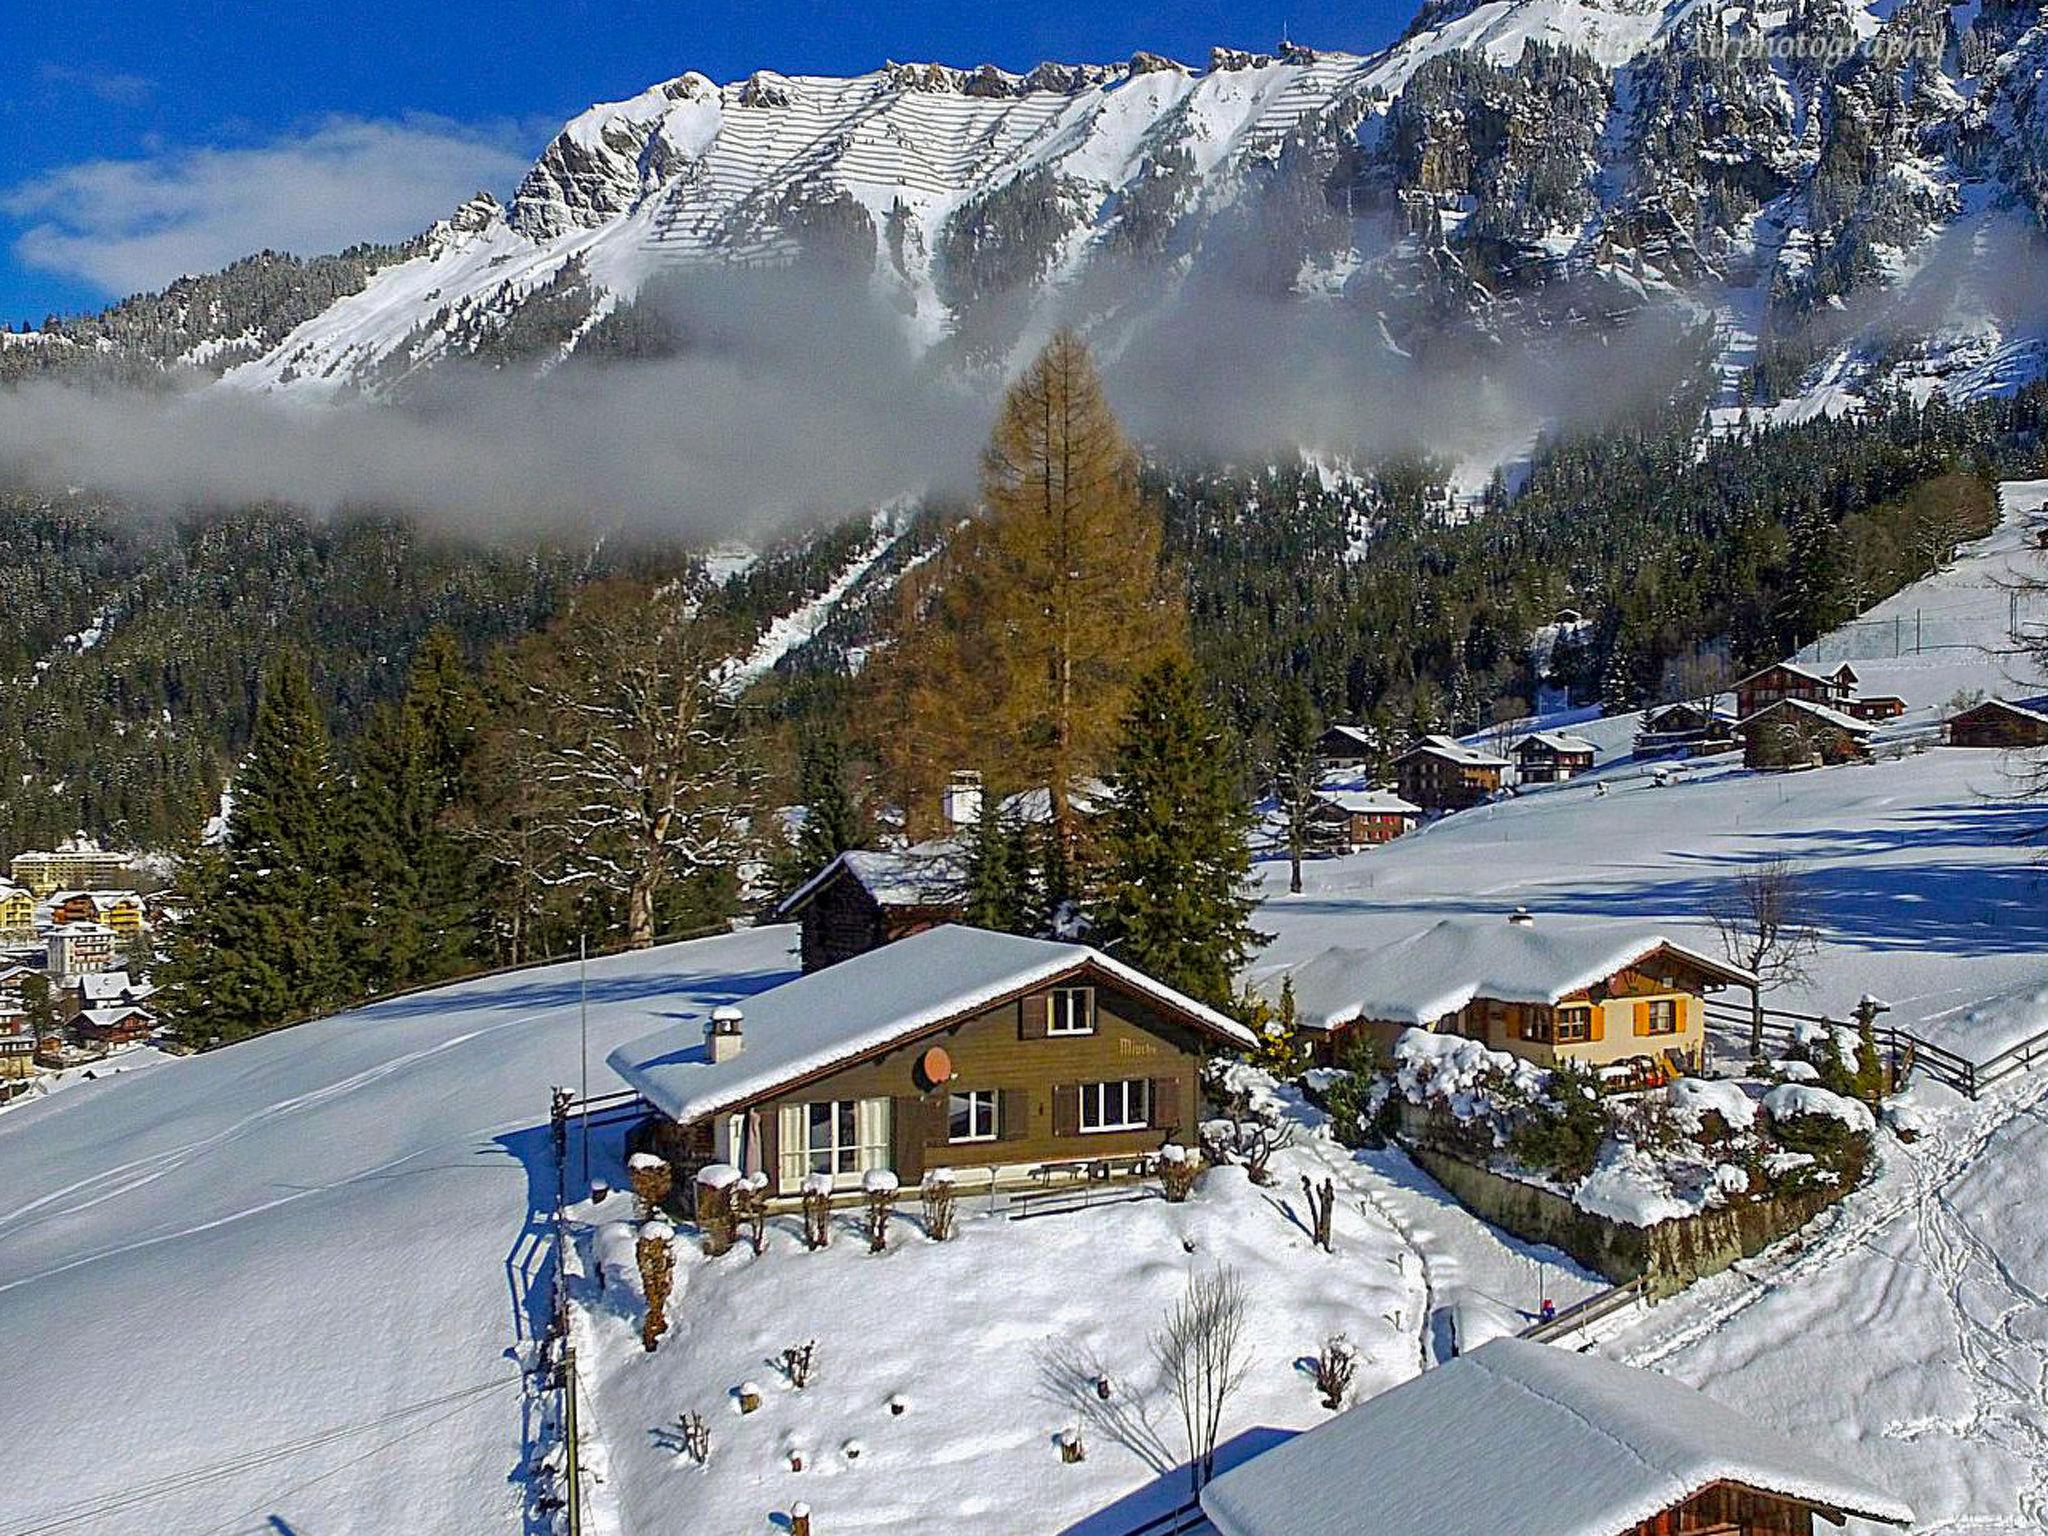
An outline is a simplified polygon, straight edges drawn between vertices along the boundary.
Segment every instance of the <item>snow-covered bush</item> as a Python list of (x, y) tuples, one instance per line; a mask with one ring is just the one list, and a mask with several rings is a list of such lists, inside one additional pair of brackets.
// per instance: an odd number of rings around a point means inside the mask
[(805, 1245), (814, 1252), (828, 1245), (830, 1234), (830, 1222), (833, 1185), (829, 1174), (812, 1172), (806, 1175), (801, 1186), (801, 1203)]
[(652, 1152), (638, 1152), (628, 1159), (629, 1179), (638, 1203), (637, 1217), (644, 1221), (654, 1217), (671, 1190), (673, 1179), (672, 1169), (665, 1159)]
[(737, 1224), (733, 1211), (733, 1190), (744, 1178), (739, 1169), (724, 1163), (710, 1163), (700, 1169), (694, 1178), (697, 1220), (704, 1234), (705, 1252), (712, 1257), (720, 1256), (731, 1248), (737, 1236)]
[(926, 1171), (921, 1183), (920, 1192), (926, 1234), (932, 1241), (946, 1241), (954, 1234), (957, 1218), (957, 1202), (955, 1172), (950, 1168), (935, 1168)]
[(1345, 1333), (1337, 1333), (1328, 1338), (1315, 1358), (1314, 1379), (1324, 1407), (1331, 1410), (1341, 1409), (1355, 1377), (1358, 1363), (1356, 1348)]
[(785, 1347), (781, 1356), (781, 1365), (786, 1378), (794, 1389), (802, 1390), (809, 1385), (817, 1344), (816, 1338), (802, 1344)]
[(1844, 1188), (1860, 1179), (1871, 1151), (1876, 1121), (1870, 1107), (1861, 1101), (1822, 1087), (1787, 1083), (1772, 1088), (1762, 1101), (1773, 1139), (1786, 1152), (1807, 1160), (1799, 1163), (1778, 1163), (1773, 1169), (1779, 1189), (1792, 1193), (1824, 1185)]
[(1407, 1103), (1428, 1108), (1463, 1131), (1474, 1148), (1483, 1154), (1504, 1147), (1523, 1110), (1544, 1092), (1550, 1075), (1529, 1061), (1509, 1053), (1490, 1050), (1480, 1041), (1410, 1028), (1398, 1038), (1393, 1049), (1395, 1089)]
[(871, 1253), (886, 1250), (888, 1225), (900, 1191), (900, 1182), (895, 1172), (885, 1169), (870, 1169), (862, 1175), (865, 1229)]
[(1346, 1147), (1380, 1148), (1390, 1138), (1397, 1109), (1379, 1049), (1369, 1037), (1357, 1035), (1347, 1045), (1336, 1070), (1320, 1076), (1311, 1093), (1329, 1117), (1334, 1134)]
[(1542, 1095), (1533, 1099), (1508, 1132), (1508, 1148), (1522, 1164), (1566, 1182), (1584, 1179), (1593, 1169), (1609, 1131), (1611, 1119), (1591, 1070), (1575, 1062), (1562, 1062), (1550, 1073)]
[(1190, 1197), (1201, 1171), (1201, 1160), (1198, 1154), (1177, 1143), (1169, 1143), (1161, 1148), (1159, 1155), (1160, 1174), (1165, 1198), (1172, 1203), (1183, 1203)]
[(748, 1231), (751, 1248), (757, 1255), (765, 1251), (767, 1226), (769, 1179), (764, 1172), (755, 1172), (730, 1186), (731, 1214), (735, 1227)]

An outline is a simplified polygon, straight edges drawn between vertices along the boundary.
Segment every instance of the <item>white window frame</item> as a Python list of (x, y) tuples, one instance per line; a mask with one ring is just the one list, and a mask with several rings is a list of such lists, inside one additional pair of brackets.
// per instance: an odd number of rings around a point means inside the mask
[[(1674, 997), (1648, 999), (1648, 1021), (1647, 1037), (1653, 1037), (1679, 1034), (1683, 1032), (1684, 1016), (1678, 999)], [(1658, 1028), (1658, 1012), (1660, 1008), (1668, 1010), (1670, 1022), (1668, 1027)]]
[[(1046, 994), (1046, 1033), (1048, 1037), (1071, 1037), (1093, 1035), (1096, 1027), (1096, 1000), (1094, 987), (1084, 985), (1054, 988)], [(1080, 997), (1083, 1022), (1077, 1027), (1071, 1021), (1071, 1008), (1062, 1008), (1063, 1002)]]
[[(1149, 1079), (1133, 1078), (1079, 1084), (1077, 1125), (1081, 1134), (1104, 1134), (1146, 1129), (1150, 1126), (1151, 1087)], [(1113, 1093), (1118, 1118), (1110, 1119)]]
[[(999, 1092), (991, 1089), (979, 1090), (969, 1089), (948, 1093), (948, 1144), (988, 1143), (998, 1139), (1000, 1128)], [(953, 1132), (954, 1100), (968, 1100), (968, 1134), (960, 1135)], [(983, 1131), (974, 1128), (985, 1119), (987, 1129)]]
[[(782, 1105), (779, 1112), (778, 1183), (784, 1193), (794, 1192), (814, 1169), (814, 1157), (829, 1157), (829, 1173), (836, 1188), (857, 1187), (865, 1171), (890, 1167), (891, 1104), (888, 1098), (868, 1098), (853, 1100), (824, 1100)], [(820, 1105), (831, 1105), (829, 1142), (819, 1147), (811, 1141), (812, 1109)], [(846, 1111), (851, 1115), (850, 1135), (846, 1122)]]

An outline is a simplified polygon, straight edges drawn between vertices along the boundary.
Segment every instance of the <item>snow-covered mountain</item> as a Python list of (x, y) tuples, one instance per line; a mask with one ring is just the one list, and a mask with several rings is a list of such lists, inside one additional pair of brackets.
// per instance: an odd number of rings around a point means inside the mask
[(1058, 305), (1063, 317), (1108, 330), (1170, 291), (1199, 304), (1207, 283), (1331, 304), (1337, 333), (1408, 356), (1614, 322), (1663, 297), (1720, 322), (1729, 403), (1855, 386), (1867, 364), (1981, 393), (2039, 368), (2043, 317), (2001, 278), (2010, 261), (2035, 261), (2048, 199), (2048, 33), (2037, 6), (2006, 0), (1803, 0), (1789, 6), (1666, 0), (1432, 0), (1398, 44), (1366, 58), (1287, 45), (1270, 55), (1217, 51), (1198, 67), (1144, 53), (1116, 65), (1043, 65), (1027, 74), (897, 64), (850, 79), (759, 74), (723, 85), (689, 72), (574, 118), (534, 163), (508, 208), (481, 194), (342, 297), (225, 376), (232, 385), (312, 394), (395, 390), (452, 356), (547, 365), (571, 351), (631, 350), (634, 310), (664, 279), (716, 267), (813, 264), (884, 301), (918, 342), (965, 366), (1002, 363)]

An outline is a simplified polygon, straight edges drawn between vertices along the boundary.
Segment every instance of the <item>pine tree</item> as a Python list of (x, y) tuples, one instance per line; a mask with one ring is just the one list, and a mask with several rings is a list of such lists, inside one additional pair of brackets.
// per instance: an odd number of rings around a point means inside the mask
[(1231, 1005), (1237, 972), (1260, 938), (1249, 925), (1255, 899), (1249, 878), (1251, 813), (1231, 772), (1232, 755), (1223, 729), (1201, 697), (1190, 669), (1171, 659), (1144, 675), (1134, 691), (1114, 763), (1113, 791), (1101, 838), (1101, 875), (1094, 906), (1097, 941), (1104, 949), (1156, 978), (1216, 1007)]
[(250, 750), (235, 777), (233, 802), (223, 845), (194, 855), (185, 882), (191, 908), (173, 932), (166, 961), (165, 1009), (189, 1044), (240, 1038), (331, 1005), (347, 992), (339, 935), (342, 901), (339, 800), (324, 724), (302, 661), (287, 655), (273, 664), (263, 683)]
[(1302, 859), (1310, 841), (1313, 814), (1323, 771), (1320, 749), (1321, 728), (1308, 688), (1298, 679), (1291, 679), (1284, 689), (1275, 723), (1271, 777), (1272, 792), (1285, 828), (1290, 862), (1290, 893), (1302, 891)]
[(842, 747), (837, 734), (827, 731), (806, 739), (801, 752), (800, 793), (805, 814), (797, 839), (799, 861), (809, 873), (816, 873), (845, 851), (861, 846), (863, 835), (860, 813), (848, 788)]

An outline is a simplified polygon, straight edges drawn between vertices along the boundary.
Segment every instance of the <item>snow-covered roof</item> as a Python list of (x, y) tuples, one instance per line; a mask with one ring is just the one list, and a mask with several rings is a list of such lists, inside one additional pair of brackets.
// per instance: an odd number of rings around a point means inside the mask
[(946, 923), (756, 995), (743, 1001), (743, 1048), (723, 1062), (711, 1063), (699, 1021), (666, 1028), (614, 1049), (606, 1061), (625, 1081), (666, 1115), (683, 1124), (775, 1091), (785, 1084), (874, 1052), (1089, 967), (1235, 1045), (1253, 1045), (1254, 1037), (1242, 1024), (1085, 945), (1033, 939)]
[(1902, 1500), (1800, 1443), (1667, 1376), (1548, 1345), (1504, 1337), (1361, 1404), (1215, 1478), (1201, 1494), (1202, 1509), (1223, 1536), (1348, 1536), (1367, 1527), (1377, 1536), (1434, 1536), (1453, 1531), (1486, 1531), (1495, 1536), (1617, 1536), (1723, 1481), (1871, 1520), (1906, 1526), (1915, 1516)]
[[(1833, 684), (1847, 665), (1828, 674), (1792, 661), (1782, 661), (1769, 664), (1737, 680), (1732, 686), (1733, 690), (1739, 691), (1774, 671), (1782, 671), (1817, 683)], [(1849, 675), (1853, 679), (1855, 675), (1852, 670)]]
[(1316, 790), (1316, 799), (1347, 814), (1381, 814), (1421, 816), (1421, 809), (1392, 791), (1382, 789), (1329, 787)]
[(154, 1023), (152, 1016), (144, 1009), (134, 1006), (88, 1008), (81, 1011), (73, 1020), (97, 1028), (109, 1028), (131, 1018), (139, 1017), (148, 1022)]
[(136, 983), (125, 969), (80, 975), (78, 981), (81, 997), (90, 1005), (126, 999), (137, 999), (154, 991), (153, 987), (145, 983)]
[(1334, 735), (1354, 745), (1361, 750), (1369, 753), (1375, 750), (1376, 743), (1372, 735), (1359, 726), (1339, 723), (1332, 723), (1326, 726), (1324, 733), (1325, 737)]
[(1564, 755), (1595, 754), (1598, 750), (1594, 743), (1580, 737), (1561, 732), (1544, 731), (1534, 733), (1521, 739), (1516, 745), (1517, 753), (1533, 745), (1540, 746), (1554, 753)]
[(938, 839), (901, 850), (849, 850), (841, 854), (790, 895), (776, 909), (777, 916), (787, 916), (799, 910), (840, 871), (852, 876), (881, 906), (944, 907), (958, 903), (965, 871), (965, 851), (956, 839)]
[(1289, 971), (1299, 1019), (1306, 1027), (1330, 1029), (1361, 1019), (1425, 1027), (1480, 998), (1512, 1003), (1553, 1004), (1613, 975), (1664, 949), (1733, 984), (1750, 985), (1749, 973), (1674, 942), (1657, 930), (1606, 920), (1561, 921), (1539, 918), (1524, 922), (1498, 916), (1446, 918), (1426, 929), (1379, 948), (1331, 947)]
[(1794, 710), (1821, 722), (1856, 735), (1869, 735), (1874, 729), (1869, 723), (1828, 706), (1797, 698), (1783, 698), (1759, 709), (1738, 723), (1738, 729), (1745, 729), (1755, 722), (1781, 710)]
[(1688, 701), (1677, 701), (1653, 707), (1643, 713), (1643, 724), (1646, 729), (1654, 729), (1665, 719), (1677, 711), (1711, 722), (1733, 722), (1735, 712), (1717, 705), (1708, 706)]
[(1401, 761), (1418, 754), (1427, 753), (1444, 757), (1461, 765), (1505, 768), (1509, 765), (1506, 759), (1459, 742), (1452, 738), (1441, 734), (1431, 734), (1422, 738), (1410, 746), (1394, 760)]
[(1995, 698), (1983, 700), (1967, 709), (1958, 712), (1952, 719), (1961, 719), (1985, 710), (1996, 710), (2048, 726), (2048, 714), (2041, 706), (2048, 701), (2032, 700), (2025, 703)]

